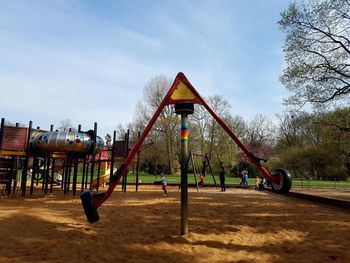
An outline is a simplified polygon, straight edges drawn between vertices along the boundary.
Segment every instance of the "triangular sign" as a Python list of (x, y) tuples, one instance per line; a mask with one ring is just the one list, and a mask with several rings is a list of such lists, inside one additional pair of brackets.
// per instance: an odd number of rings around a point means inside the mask
[(172, 95), (171, 96), (171, 100), (174, 102), (187, 100), (185, 101), (193, 101), (196, 97), (188, 87), (181, 81), (180, 82), (175, 89)]

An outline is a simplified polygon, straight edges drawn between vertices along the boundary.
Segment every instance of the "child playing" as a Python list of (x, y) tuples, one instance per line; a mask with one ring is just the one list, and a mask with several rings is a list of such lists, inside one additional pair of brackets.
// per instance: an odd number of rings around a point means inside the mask
[(259, 190), (260, 178), (257, 176), (255, 179), (255, 190)]
[(161, 176), (162, 189), (164, 193), (164, 196), (168, 196), (167, 187), (166, 177), (165, 176), (163, 172), (159, 175)]
[(204, 185), (204, 176), (201, 174), (200, 173), (198, 186), (200, 187)]

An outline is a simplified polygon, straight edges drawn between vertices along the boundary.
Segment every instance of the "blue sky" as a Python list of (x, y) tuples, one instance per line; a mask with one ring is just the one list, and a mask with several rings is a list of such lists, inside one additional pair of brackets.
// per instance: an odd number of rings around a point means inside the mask
[(12, 122), (27, 124), (32, 119), (35, 125), (46, 129), (51, 124), (58, 125), (61, 120), (69, 118), (75, 125), (82, 124), (84, 130), (93, 128), (93, 122), (98, 121), (100, 135), (104, 136), (107, 132), (112, 133), (118, 123), (124, 124), (132, 121), (137, 101), (142, 99), (144, 86), (152, 77), (161, 74), (173, 79), (181, 70), (203, 96), (218, 94), (223, 96), (232, 104), (231, 114), (239, 115), (248, 121), (260, 113), (275, 119), (275, 114), (283, 112), (282, 99), (289, 94), (278, 80), (285, 65), (282, 50), (284, 37), (277, 24), (281, 12), (288, 7), (289, 0), (223, 0), (199, 1), (133, 0), (129, 1), (29, 0), (0, 0), (0, 116)]

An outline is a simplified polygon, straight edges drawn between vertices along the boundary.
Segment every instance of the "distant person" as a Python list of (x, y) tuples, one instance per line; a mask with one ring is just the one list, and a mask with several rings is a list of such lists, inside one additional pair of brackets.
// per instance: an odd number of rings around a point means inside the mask
[(260, 190), (259, 187), (261, 181), (259, 177), (257, 176), (255, 179), (255, 190)]
[(243, 185), (244, 181), (244, 169), (240, 172), (240, 176), (241, 180), (240, 185)]
[(56, 179), (55, 182), (57, 184), (61, 184), (62, 182), (62, 177), (61, 173), (57, 173)]
[(246, 170), (244, 184), (247, 185), (248, 185), (248, 171)]
[(33, 170), (34, 169), (29, 169), (27, 172), (27, 176), (30, 177), (32, 176)]
[(259, 187), (259, 191), (260, 191), (264, 190), (266, 183), (266, 179), (264, 178), (260, 180)]
[(245, 169), (243, 169), (241, 173), (242, 179), (242, 183), (240, 184), (247, 185), (248, 185), (248, 171)]
[(204, 185), (204, 177), (201, 173), (199, 177), (198, 187), (200, 187)]
[(163, 172), (160, 174), (161, 178), (160, 181), (161, 179), (162, 189), (164, 193), (164, 196), (168, 196), (167, 187), (167, 183), (166, 178), (164, 173)]
[(225, 169), (223, 165), (221, 164), (220, 166), (221, 170), (219, 176), (220, 181), (221, 191), (224, 192), (226, 191), (225, 182)]

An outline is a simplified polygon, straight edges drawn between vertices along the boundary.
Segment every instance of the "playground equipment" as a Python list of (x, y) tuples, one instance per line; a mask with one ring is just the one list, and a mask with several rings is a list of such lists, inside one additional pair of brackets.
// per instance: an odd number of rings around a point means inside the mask
[(35, 132), (32, 136), (30, 144), (34, 150), (40, 153), (59, 153), (78, 154), (85, 155), (93, 153), (93, 147), (95, 144), (95, 154), (100, 153), (103, 149), (104, 143), (101, 137), (94, 135), (93, 131), (88, 131), (87, 133), (77, 132)]
[[(146, 137), (150, 131), (161, 112), (166, 105), (176, 104), (184, 106), (182, 114), (188, 108), (185, 102), (199, 104), (206, 108), (206, 109), (220, 125), (250, 160), (261, 172), (267, 180), (271, 182), (273, 190), (278, 193), (284, 193), (289, 192), (292, 183), (290, 174), (287, 170), (280, 168), (270, 173), (261, 163), (263, 159), (256, 156), (244, 146), (233, 132), (219, 116), (200, 95), (188, 80), (184, 74), (180, 72), (176, 77), (172, 85), (163, 100), (161, 104), (154, 114), (138, 141), (123, 163), (111, 178), (111, 183), (106, 192), (100, 193), (94, 193), (89, 190), (81, 193), (81, 199), (84, 210), (85, 213), (89, 222), (93, 223), (99, 220), (97, 208), (105, 202), (112, 193), (116, 185), (119, 183), (120, 179), (125, 173), (132, 160), (137, 153)], [(190, 108), (188, 113), (191, 113)], [(185, 137), (181, 139), (186, 139)]]
[[(199, 152), (190, 152), (189, 155), (188, 159), (188, 163), (191, 163), (192, 165), (194, 175), (195, 183), (198, 191), (199, 189), (199, 185), (197, 181), (197, 171), (200, 170), (199, 173), (201, 175), (205, 177), (207, 173), (206, 170), (208, 166), (209, 170), (209, 171), (212, 177), (215, 187), (216, 188), (217, 188), (217, 184), (211, 168), (210, 161), (208, 156), (205, 152), (204, 154)], [(198, 156), (202, 158), (202, 169), (197, 169), (195, 165), (194, 158), (196, 156)]]
[[(54, 173), (60, 172), (63, 176), (61, 187), (64, 191), (64, 194), (68, 193), (70, 185), (72, 185), (74, 196), (77, 188), (77, 173), (79, 160), (83, 162), (82, 186), (81, 190), (86, 189), (88, 181), (92, 184), (94, 173), (94, 168), (95, 158), (98, 154), (98, 175), (99, 177), (101, 163), (108, 161), (106, 156), (101, 160), (101, 152), (103, 148), (103, 139), (97, 136), (97, 122), (94, 129), (87, 132), (82, 132), (80, 124), (77, 132), (68, 131), (64, 132), (53, 131), (53, 124), (48, 131), (41, 130), (40, 127), (33, 129), (31, 120), (28, 127), (24, 127), (5, 125), (5, 119), (2, 117), (0, 127), (0, 156), (4, 161), (0, 162), (0, 184), (6, 184), (6, 194), (10, 195), (13, 184), (13, 194), (17, 186), (17, 180), (21, 182), (22, 196), (25, 196), (28, 178), (30, 178), (30, 194), (32, 194), (34, 189), (34, 183), (42, 182), (42, 190), (46, 195), (50, 189), (50, 193), (52, 193), (54, 181)], [(22, 171), (20, 180), (17, 177), (18, 171)], [(71, 171), (73, 171), (73, 182), (70, 181), (71, 177)], [(88, 180), (88, 170), (90, 170), (90, 180)]]

